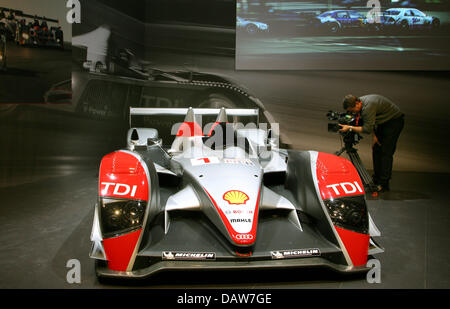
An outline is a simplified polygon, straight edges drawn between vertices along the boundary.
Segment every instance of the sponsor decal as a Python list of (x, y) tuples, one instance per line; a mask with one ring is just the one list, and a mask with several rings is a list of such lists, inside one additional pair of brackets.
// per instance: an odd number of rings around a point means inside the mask
[(201, 158), (191, 159), (191, 162), (192, 166), (198, 166), (208, 164), (216, 164), (220, 163), (220, 161), (218, 157), (203, 157), (205, 158)]
[(235, 237), (238, 240), (251, 240), (255, 237), (251, 234), (236, 234)]
[(287, 250), (271, 251), (271, 255), (272, 259), (277, 259), (296, 258), (307, 257), (316, 256), (320, 256), (321, 254), (319, 249), (318, 248), (315, 248), (311, 249), (301, 249)]
[(350, 194), (357, 193), (355, 192), (363, 193), (363, 191), (361, 187), (356, 180), (352, 183), (350, 182), (346, 182), (329, 185), (325, 186), (328, 188), (332, 188), (337, 196)]
[(232, 219), (231, 218), (230, 223), (250, 223), (253, 221), (250, 219)]
[(126, 184), (116, 183), (102, 182), (101, 184), (105, 187), (101, 190), (101, 194), (102, 196), (111, 195), (124, 196), (130, 194), (131, 197), (134, 197), (136, 193), (137, 187), (137, 185), (129, 186), (131, 185)]
[(225, 193), (224, 192), (223, 199), (226, 201), (231, 205), (236, 205), (245, 204), (249, 199), (248, 195), (245, 193), (241, 191), (237, 190), (232, 190)]
[(227, 158), (223, 159), (224, 163), (229, 164), (240, 164), (248, 166), (255, 166), (254, 162), (249, 159), (234, 159)]
[(215, 260), (216, 256), (216, 254), (212, 252), (181, 252), (169, 251), (166, 251), (162, 252), (162, 259), (165, 260)]

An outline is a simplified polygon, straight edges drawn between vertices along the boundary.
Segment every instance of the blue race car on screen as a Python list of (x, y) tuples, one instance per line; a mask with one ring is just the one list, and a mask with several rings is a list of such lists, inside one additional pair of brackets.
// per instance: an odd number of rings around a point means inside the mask
[(364, 25), (365, 16), (358, 12), (354, 10), (333, 10), (331, 11), (327, 11), (321, 14), (316, 17), (316, 26), (322, 30), (328, 31), (332, 33), (337, 33), (345, 29), (361, 29)]
[(247, 20), (238, 16), (237, 15), (236, 24), (236, 29), (239, 31), (243, 31), (249, 35), (254, 35), (258, 33), (264, 33), (269, 31), (269, 26), (265, 23), (254, 21)]

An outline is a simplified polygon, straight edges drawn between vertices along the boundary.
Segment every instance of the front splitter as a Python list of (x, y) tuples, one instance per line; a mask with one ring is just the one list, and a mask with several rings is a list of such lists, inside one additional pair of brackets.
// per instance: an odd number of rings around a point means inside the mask
[(340, 273), (365, 273), (371, 268), (366, 266), (348, 266), (333, 263), (323, 258), (317, 257), (316, 258), (272, 260), (232, 261), (163, 261), (157, 262), (146, 268), (132, 271), (115, 271), (111, 270), (97, 262), (96, 265), (96, 273), (98, 277), (138, 279), (142, 279), (150, 277), (158, 273), (166, 271), (219, 271), (244, 270), (249, 270), (262, 269), (260, 270), (277, 269), (308, 268), (318, 268), (322, 267), (331, 269)]

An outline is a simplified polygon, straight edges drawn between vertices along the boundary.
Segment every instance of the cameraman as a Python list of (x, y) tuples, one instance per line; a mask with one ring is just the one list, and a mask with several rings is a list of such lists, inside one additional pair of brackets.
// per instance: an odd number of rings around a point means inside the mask
[(359, 97), (349, 95), (345, 96), (343, 102), (343, 108), (348, 112), (356, 114), (358, 122), (360, 117), (362, 121), (362, 126), (341, 125), (339, 132), (345, 132), (349, 131), (359, 133), (373, 134), (372, 150), (374, 175), (373, 180), (376, 185), (378, 192), (389, 191), (389, 180), (391, 179), (393, 162), (393, 157), (399, 136), (404, 126), (404, 115), (394, 103), (381, 95), (372, 94)]

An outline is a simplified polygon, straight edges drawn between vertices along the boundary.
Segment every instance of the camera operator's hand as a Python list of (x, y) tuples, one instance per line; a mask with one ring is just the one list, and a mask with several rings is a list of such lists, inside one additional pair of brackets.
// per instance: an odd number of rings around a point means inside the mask
[(378, 146), (381, 146), (381, 144), (378, 139), (376, 135), (374, 133), (373, 135), (372, 148), (375, 147), (376, 143)]
[(341, 129), (337, 132), (342, 132), (344, 133), (349, 131), (352, 132), (359, 133), (357, 134), (362, 133), (362, 131), (363, 127), (359, 126), (355, 126), (339, 124), (340, 127), (341, 125)]
[(347, 125), (337, 124), (342, 128), (337, 132), (346, 132), (350, 130), (351, 128), (351, 126)]

